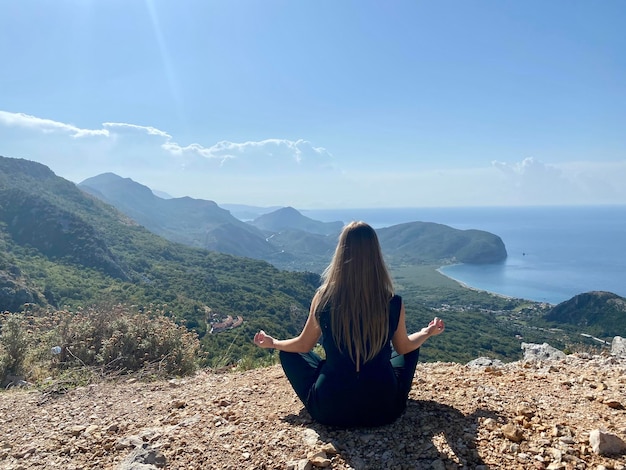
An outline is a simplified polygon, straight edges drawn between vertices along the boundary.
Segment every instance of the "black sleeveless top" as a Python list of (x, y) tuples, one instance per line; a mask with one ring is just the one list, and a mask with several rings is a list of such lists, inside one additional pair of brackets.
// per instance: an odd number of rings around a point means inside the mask
[(307, 408), (314, 419), (320, 423), (342, 426), (376, 426), (393, 422), (402, 410), (398, 410), (398, 387), (396, 376), (390, 361), (392, 352), (391, 341), (398, 325), (402, 303), (401, 297), (396, 295), (390, 300), (389, 311), (389, 334), (384, 346), (375, 357), (360, 366), (360, 371), (356, 372), (356, 365), (350, 358), (346, 351), (340, 352), (333, 338), (331, 330), (330, 310), (326, 309), (319, 313), (319, 321), (322, 332), (322, 344), (325, 350), (326, 358), (322, 365), (317, 379), (310, 391), (307, 402)]

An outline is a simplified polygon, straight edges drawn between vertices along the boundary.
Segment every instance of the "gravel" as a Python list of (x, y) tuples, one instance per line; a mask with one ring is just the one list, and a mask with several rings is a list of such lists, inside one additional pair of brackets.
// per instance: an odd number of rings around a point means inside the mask
[[(450, 363), (419, 363), (406, 412), (392, 425), (368, 429), (337, 429), (312, 422), (278, 366), (242, 372), (213, 372), (206, 369), (188, 378), (147, 382), (132, 378), (96, 383), (84, 387), (47, 393), (31, 389), (13, 389), (0, 393), (0, 469), (160, 469), (286, 469), (301, 470), (315, 468), (350, 469), (563, 469), (626, 470), (626, 418), (626, 360), (608, 356), (571, 355), (562, 359), (473, 366)], [(612, 447), (603, 447), (596, 437), (606, 436)]]

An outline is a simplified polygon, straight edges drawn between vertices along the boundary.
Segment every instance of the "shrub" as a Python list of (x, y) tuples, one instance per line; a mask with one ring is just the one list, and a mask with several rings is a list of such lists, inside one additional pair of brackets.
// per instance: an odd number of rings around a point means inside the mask
[(111, 308), (82, 310), (77, 312), (61, 312), (58, 329), (59, 343), (62, 349), (60, 360), (69, 364), (76, 363), (99, 366), (106, 371), (136, 371), (150, 365), (155, 367), (158, 374), (179, 375), (187, 375), (195, 370), (200, 349), (199, 341), (196, 334), (177, 324), (157, 310), (153, 313), (132, 312), (123, 306), (116, 306)]
[[(3, 379), (6, 374), (23, 375), (27, 380), (40, 381), (45, 378), (62, 376), (73, 377), (69, 371), (80, 369), (97, 371), (100, 375), (141, 371), (160, 376), (186, 375), (195, 371), (200, 357), (200, 344), (196, 334), (177, 324), (157, 309), (153, 312), (138, 312), (124, 306), (118, 305), (113, 307), (55, 311), (41, 311), (6, 315), (2, 320), (2, 332), (0, 336), (0, 371)], [(59, 346), (60, 354), (54, 354), (53, 348)]]
[(24, 363), (28, 349), (28, 340), (21, 316), (17, 314), (3, 313), (0, 337), (0, 376), (1, 382), (4, 382), (7, 375), (22, 376)]
[(150, 363), (158, 363), (159, 370), (170, 374), (185, 375), (195, 370), (196, 362), (199, 352), (199, 342), (195, 333), (190, 332), (184, 327), (175, 325), (170, 319), (158, 315), (153, 317), (143, 314), (139, 314), (130, 317), (126, 316), (120, 317), (114, 322), (111, 335), (103, 341), (98, 358), (99, 362), (110, 367), (137, 370), (144, 367)]

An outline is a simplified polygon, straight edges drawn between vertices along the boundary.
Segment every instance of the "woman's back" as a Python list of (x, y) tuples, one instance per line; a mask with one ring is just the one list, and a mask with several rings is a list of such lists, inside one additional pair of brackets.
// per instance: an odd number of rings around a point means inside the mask
[(389, 423), (396, 418), (399, 411), (397, 404), (397, 382), (391, 362), (391, 339), (398, 325), (402, 302), (400, 296), (394, 296), (389, 303), (389, 332), (383, 348), (370, 360), (362, 364), (357, 372), (354, 362), (347, 353), (346, 348), (339, 348), (334, 340), (330, 312), (328, 308), (320, 312), (319, 320), (322, 331), (322, 344), (326, 353), (326, 359), (321, 368), (318, 378), (309, 395), (307, 407), (314, 418), (322, 423), (346, 426), (372, 426)]
[(345, 353), (350, 357), (357, 370), (373, 358), (390, 339), (389, 330), (389, 302), (394, 293), (392, 279), (385, 264), (376, 232), (372, 227), (362, 222), (353, 222), (345, 227), (341, 234), (332, 261), (322, 275), (322, 283), (313, 300), (313, 308), (318, 315), (323, 311), (329, 310), (330, 332), (321, 332), (331, 335), (340, 352)]

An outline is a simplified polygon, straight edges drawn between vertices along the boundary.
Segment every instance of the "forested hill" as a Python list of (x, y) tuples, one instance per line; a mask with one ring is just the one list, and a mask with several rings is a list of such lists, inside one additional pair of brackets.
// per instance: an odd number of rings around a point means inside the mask
[(593, 291), (579, 294), (568, 300), (557, 305), (546, 314), (545, 320), (559, 325), (566, 324), (573, 325), (582, 331), (599, 337), (626, 336), (626, 299), (610, 292)]
[(383, 250), (392, 262), (420, 264), (447, 261), (474, 264), (496, 263), (505, 260), (507, 256), (505, 245), (499, 236), (480, 230), (459, 230), (445, 225), (427, 222), (410, 222), (377, 230)]
[(57, 176), (46, 166), (26, 160), (0, 157), (0, 311), (14, 310), (26, 302), (55, 307), (125, 303), (141, 309), (164, 308), (165, 312), (179, 319), (202, 335), (207, 331), (208, 312), (219, 317), (244, 315), (245, 322), (238, 330), (239, 344), (245, 348), (256, 329), (266, 327), (282, 336), (297, 333), (307, 315), (309, 301), (320, 279), (316, 274), (280, 271), (266, 262), (192, 248), (170, 242), (152, 233), (109, 205), (81, 191), (75, 184)]

